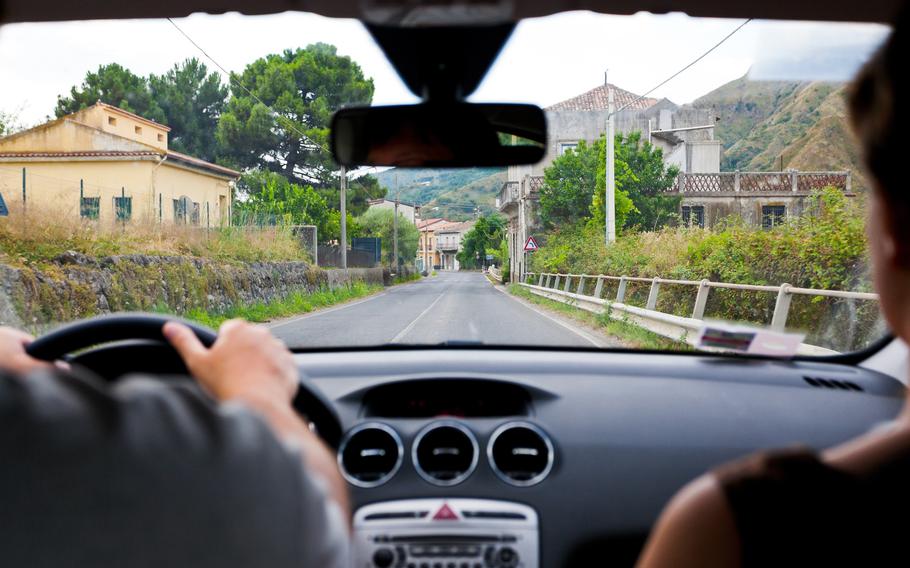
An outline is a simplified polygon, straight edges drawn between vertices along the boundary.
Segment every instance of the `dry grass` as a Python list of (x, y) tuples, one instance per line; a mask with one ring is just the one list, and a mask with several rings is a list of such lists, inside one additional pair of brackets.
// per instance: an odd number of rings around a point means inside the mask
[(309, 260), (309, 255), (301, 247), (299, 240), (288, 229), (281, 227), (230, 227), (210, 229), (135, 219), (125, 224), (75, 218), (72, 213), (31, 207), (25, 213), (11, 205), (9, 217), (0, 217), (0, 263), (22, 265), (49, 261), (67, 251), (73, 251), (93, 257), (128, 254), (195, 256), (225, 261), (256, 261)]

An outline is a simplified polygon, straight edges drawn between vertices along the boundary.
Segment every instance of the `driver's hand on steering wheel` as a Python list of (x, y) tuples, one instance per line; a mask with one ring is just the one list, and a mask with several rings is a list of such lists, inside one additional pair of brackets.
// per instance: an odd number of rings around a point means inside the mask
[[(11, 372), (22, 375), (37, 369), (48, 369), (53, 368), (54, 364), (31, 357), (26, 351), (26, 346), (34, 340), (33, 336), (25, 332), (9, 327), (0, 327), (0, 367)], [(58, 362), (56, 366), (65, 366), (65, 363)]]
[(261, 413), (279, 436), (301, 448), (306, 458), (306, 467), (321, 476), (328, 484), (330, 494), (347, 517), (349, 509), (347, 487), (339, 472), (335, 454), (308, 428), (291, 404), (299, 386), (299, 375), (290, 351), (264, 327), (253, 325), (241, 320), (230, 320), (221, 325), (217, 339), (211, 348), (206, 348), (188, 327), (176, 322), (169, 322), (163, 326), (163, 334), (183, 359), (190, 373), (218, 400), (242, 402)]
[(211, 348), (205, 348), (188, 326), (175, 322), (169, 322), (162, 327), (164, 335), (184, 361), (189, 371), (213, 396), (222, 401), (234, 399), (260, 399), (264, 397), (284, 403), (291, 401), (296, 393), (299, 383), (298, 372), (290, 352), (283, 343), (272, 335), (266, 328), (236, 319), (222, 323), (216, 341)]

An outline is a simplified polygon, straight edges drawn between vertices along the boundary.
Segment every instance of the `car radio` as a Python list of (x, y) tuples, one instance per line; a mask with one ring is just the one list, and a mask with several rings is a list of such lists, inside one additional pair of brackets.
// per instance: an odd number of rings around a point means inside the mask
[(493, 500), (452, 498), (454, 499), (416, 499), (389, 501), (367, 505), (358, 509), (354, 516), (354, 538), (353, 567), (358, 568), (537, 568), (539, 564), (538, 524), (536, 512), (528, 506), (510, 502)]

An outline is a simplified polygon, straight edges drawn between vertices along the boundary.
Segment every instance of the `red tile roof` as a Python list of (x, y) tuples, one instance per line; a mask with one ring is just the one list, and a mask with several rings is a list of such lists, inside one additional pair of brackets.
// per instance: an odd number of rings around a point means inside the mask
[(170, 150), (168, 150), (167, 155), (169, 159), (174, 159), (200, 168), (205, 169), (232, 177), (239, 178), (241, 173), (232, 169), (208, 162), (204, 160)]
[[(27, 152), (0, 152), (0, 159), (9, 158), (13, 159), (32, 158), (124, 158), (160, 157), (164, 154), (160, 151), (84, 151), (57, 152), (25, 151)], [(221, 175), (236, 178), (240, 176), (240, 172), (187, 155), (172, 151), (167, 151), (168, 159), (180, 162)]]
[(28, 151), (24, 152), (0, 152), (0, 158), (59, 158), (82, 157), (132, 157), (155, 156), (160, 156), (161, 152), (149, 151), (86, 151), (54, 152)]
[[(575, 111), (608, 110), (608, 95), (609, 89), (603, 84), (580, 95), (547, 107), (545, 110), (560, 111)], [(615, 108), (618, 109), (628, 104), (628, 108), (638, 110), (644, 110), (657, 103), (659, 99), (647, 98), (637, 99), (640, 96), (610, 84), (613, 90)]]

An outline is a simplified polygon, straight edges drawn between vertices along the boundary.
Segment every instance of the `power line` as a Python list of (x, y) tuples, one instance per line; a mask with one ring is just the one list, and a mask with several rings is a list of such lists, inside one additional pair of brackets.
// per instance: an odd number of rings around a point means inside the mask
[(678, 71), (649, 90), (613, 112), (615, 114), (625, 109), (641, 100), (653, 92), (684, 72), (703, 59), (734, 35), (742, 28), (753, 20), (753, 18), (748, 18), (718, 42), (694, 60)]

